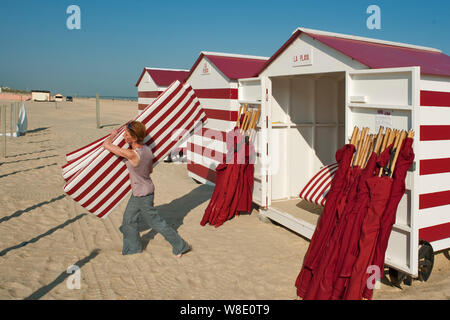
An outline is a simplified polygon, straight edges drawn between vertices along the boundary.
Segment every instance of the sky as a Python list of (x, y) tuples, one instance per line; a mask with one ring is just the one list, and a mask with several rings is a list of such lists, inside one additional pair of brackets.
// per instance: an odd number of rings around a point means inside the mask
[[(413, 0), (364, 1), (360, 0), (325, 1), (283, 0), (274, 1), (236, 0), (219, 1), (213, 0), (168, 1), (138, 0), (117, 1), (83, 0), (55, 0), (5, 1), (0, 2), (0, 85), (23, 90), (48, 90), (66, 95), (93, 96), (97, 93), (101, 96), (137, 96), (136, 82), (144, 67), (190, 69), (201, 51), (211, 51), (266, 56), (271, 56), (290, 36), (297, 27), (301, 27), (425, 46), (439, 49), (450, 56), (450, 0), (421, 1)], [(368, 29), (366, 22), (371, 14), (365, 11), (371, 5), (377, 5), (381, 11), (381, 29)], [(69, 5), (77, 5), (80, 9), (80, 29), (68, 30), (67, 21), (72, 16), (66, 12)]]

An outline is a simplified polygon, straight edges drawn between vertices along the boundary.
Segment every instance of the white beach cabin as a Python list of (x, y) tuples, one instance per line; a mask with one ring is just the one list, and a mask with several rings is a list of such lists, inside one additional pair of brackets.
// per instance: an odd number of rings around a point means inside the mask
[(215, 168), (222, 162), (227, 151), (225, 140), (225, 134), (235, 126), (239, 112), (238, 93), (238, 79), (256, 76), (261, 68), (268, 59), (268, 57), (212, 52), (201, 52), (185, 80), (192, 86), (203, 107), (208, 119), (203, 128), (194, 134), (187, 142), (188, 175), (200, 183), (214, 184), (216, 180)]
[(44, 90), (32, 90), (31, 93), (31, 101), (37, 101), (41, 102), (46, 101), (50, 101), (50, 91)]
[(138, 93), (138, 112), (139, 114), (149, 105), (164, 91), (176, 80), (178, 80), (182, 83), (184, 83), (185, 79), (189, 72), (189, 70), (174, 69), (152, 68), (147, 68), (146, 66), (143, 70), (135, 86), (137, 87)]
[(298, 28), (289, 39), (265, 64), (258, 77), (239, 80), (239, 102), (262, 106), (257, 136), (257, 158), (253, 199), (260, 207), (260, 215), (275, 221), (309, 239), (313, 233), (321, 211), (299, 198), (300, 191), (320, 168), (335, 162), (335, 152), (349, 141), (354, 126), (369, 127), (372, 133), (376, 133), (380, 125), (406, 130), (412, 129), (416, 132), (414, 142), (415, 162), (406, 177), (406, 192), (400, 203), (386, 254), (386, 265), (408, 276), (418, 276), (418, 247), (431, 246), (434, 251), (447, 250), (450, 246), (450, 58), (436, 49), (308, 29)]

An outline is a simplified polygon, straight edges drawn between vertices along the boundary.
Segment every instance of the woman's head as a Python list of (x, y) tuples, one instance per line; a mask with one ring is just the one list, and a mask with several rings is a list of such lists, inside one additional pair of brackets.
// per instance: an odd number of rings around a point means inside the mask
[(138, 121), (131, 121), (127, 124), (124, 136), (126, 142), (129, 143), (136, 142), (140, 144), (143, 144), (144, 139), (146, 135), (146, 130), (145, 125)]

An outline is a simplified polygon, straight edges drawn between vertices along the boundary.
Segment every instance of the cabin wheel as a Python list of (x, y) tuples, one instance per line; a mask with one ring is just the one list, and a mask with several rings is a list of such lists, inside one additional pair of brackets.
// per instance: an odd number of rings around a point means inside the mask
[(450, 250), (446, 250), (445, 252), (444, 250), (444, 256), (448, 259), (450, 260)]
[(392, 285), (396, 287), (401, 288), (401, 284), (404, 279), (406, 278), (406, 274), (393, 268), (389, 267), (389, 278)]
[(419, 280), (422, 281), (427, 281), (432, 271), (434, 263), (434, 253), (431, 245), (427, 242), (423, 240), (419, 240), (419, 261), (418, 272)]

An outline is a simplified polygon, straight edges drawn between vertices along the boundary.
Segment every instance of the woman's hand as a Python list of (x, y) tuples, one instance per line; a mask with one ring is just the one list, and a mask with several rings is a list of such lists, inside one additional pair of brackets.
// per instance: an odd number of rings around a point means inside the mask
[(119, 130), (117, 129), (113, 129), (110, 134), (111, 139), (112, 138), (115, 138), (117, 135)]
[(109, 148), (108, 147), (112, 145), (112, 141), (117, 135), (119, 130), (117, 129), (115, 129), (111, 131), (110, 136), (106, 139), (105, 140), (102, 145), (104, 148), (109, 150)]

